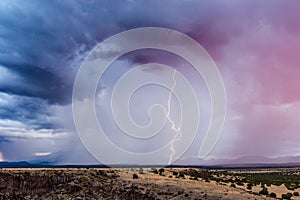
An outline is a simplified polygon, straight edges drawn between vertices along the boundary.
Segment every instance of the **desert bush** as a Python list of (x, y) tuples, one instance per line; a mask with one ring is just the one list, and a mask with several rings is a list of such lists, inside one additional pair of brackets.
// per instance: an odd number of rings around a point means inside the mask
[(291, 193), (286, 193), (288, 194), (282, 194), (281, 198), (282, 196), (282, 199), (291, 199), (292, 195)]
[(284, 184), (287, 189), (290, 190), (294, 190), (295, 189), (290, 183), (286, 183)]
[(158, 170), (156, 168), (152, 168), (151, 171), (152, 173), (157, 174), (158, 174)]
[(299, 196), (299, 192), (294, 192), (293, 195), (295, 196)]
[(252, 183), (248, 183), (247, 185), (247, 189), (249, 190), (253, 190), (252, 189), (253, 184)]
[(277, 197), (276, 193), (272, 193), (274, 192), (270, 193), (270, 197), (275, 198)]
[(178, 176), (180, 178), (184, 178), (185, 177), (183, 173), (179, 173)]
[(233, 183), (232, 182), (230, 186), (235, 188), (237, 186)]
[(237, 185), (242, 186), (244, 186), (244, 183), (243, 183), (239, 181), (238, 180)]
[(196, 177), (192, 177), (192, 176), (188, 179), (193, 180), (198, 180), (198, 178)]
[(268, 195), (269, 193), (267, 189), (268, 188), (263, 188), (259, 193), (259, 194), (264, 195)]
[(178, 172), (173, 171), (173, 175), (176, 176), (178, 175)]
[(133, 174), (133, 179), (138, 179), (138, 175), (137, 174)]
[(184, 193), (184, 190), (179, 190), (177, 193), (177, 195), (180, 195)]
[(143, 168), (139, 168), (139, 174), (143, 174), (144, 172), (143, 173)]

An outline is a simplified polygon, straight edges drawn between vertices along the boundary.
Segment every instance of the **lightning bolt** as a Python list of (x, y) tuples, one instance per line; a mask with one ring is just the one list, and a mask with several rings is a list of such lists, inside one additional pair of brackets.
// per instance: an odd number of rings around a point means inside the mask
[(171, 145), (170, 147), (171, 153), (170, 155), (168, 164), (170, 165), (172, 164), (173, 156), (174, 156), (176, 152), (174, 148), (174, 143), (179, 140), (181, 139), (182, 134), (180, 126), (176, 128), (176, 124), (175, 124), (174, 120), (172, 120), (170, 116), (171, 108), (171, 102), (172, 94), (176, 85), (176, 79), (175, 81), (176, 72), (178, 71), (174, 70), (173, 77), (173, 84), (170, 91), (168, 98), (167, 107), (168, 105), (168, 111), (166, 116), (167, 120), (171, 123), (171, 129), (176, 133), (175, 137), (171, 140)]

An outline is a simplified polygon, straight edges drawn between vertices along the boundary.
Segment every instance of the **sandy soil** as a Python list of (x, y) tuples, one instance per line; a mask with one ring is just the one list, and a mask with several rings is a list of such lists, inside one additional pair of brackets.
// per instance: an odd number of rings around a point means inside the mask
[[(126, 169), (118, 170), (118, 173), (122, 179), (136, 183), (141, 184), (148, 183), (152, 183), (166, 187), (170, 186), (174, 186), (183, 189), (186, 193), (191, 194), (188, 199), (242, 199), (271, 199), (271, 198), (250, 194), (243, 188), (233, 188), (228, 184), (218, 183), (214, 181), (208, 182), (203, 181), (205, 180), (190, 180), (188, 176), (185, 177), (185, 179), (179, 178), (175, 178), (170, 171), (180, 171), (184, 169), (172, 169), (165, 169), (165, 176), (161, 176), (156, 174), (150, 173), (150, 169), (144, 169), (144, 174), (140, 174), (138, 169), (133, 170), (131, 169)], [(133, 180), (132, 177), (133, 173), (138, 174), (139, 178)], [(168, 177), (172, 176), (172, 178)]]

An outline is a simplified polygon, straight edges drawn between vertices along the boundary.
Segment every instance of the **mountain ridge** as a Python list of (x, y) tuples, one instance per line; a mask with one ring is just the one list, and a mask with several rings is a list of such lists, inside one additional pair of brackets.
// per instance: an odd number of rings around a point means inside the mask
[[(266, 167), (300, 167), (300, 156), (284, 156), (272, 158), (261, 156), (243, 156), (238, 158), (232, 159), (216, 159), (212, 158), (208, 160), (204, 160), (199, 158), (194, 158), (180, 159), (170, 166), (168, 167), (178, 166), (201, 167), (230, 168), (239, 167), (237, 168)], [(7, 162), (9, 161), (0, 162), (0, 167), (3, 168), (52, 168), (50, 167), (59, 168), (59, 167), (66, 168), (74, 168), (78, 167), (95, 168), (103, 168), (108, 166), (101, 164), (60, 164), (56, 162), (52, 162), (40, 160), (35, 160), (31, 161)], [(114, 167), (149, 167), (150, 166), (130, 165), (131, 164), (123, 165), (114, 165)], [(162, 166), (156, 165), (159, 167), (164, 167)]]

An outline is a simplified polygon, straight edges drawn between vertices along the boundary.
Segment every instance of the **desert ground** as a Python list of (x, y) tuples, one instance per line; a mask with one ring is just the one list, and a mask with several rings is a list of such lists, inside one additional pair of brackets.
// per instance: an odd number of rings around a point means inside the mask
[(0, 199), (78, 199), (156, 199), (212, 199), (210, 200), (220, 199), (299, 199), (300, 185), (300, 168), (284, 169), (223, 170), (209, 170), (194, 168), (115, 168), (105, 169), (67, 168), (61, 169), (39, 168), (37, 169), (0, 169)]

